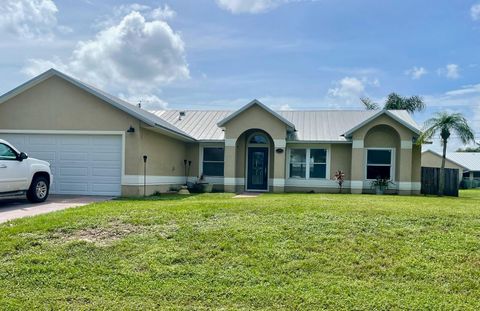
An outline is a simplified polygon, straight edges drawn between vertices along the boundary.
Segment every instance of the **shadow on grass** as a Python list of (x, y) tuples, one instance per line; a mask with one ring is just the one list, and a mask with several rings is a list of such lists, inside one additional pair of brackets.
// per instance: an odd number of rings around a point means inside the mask
[(186, 195), (174, 194), (161, 194), (159, 195), (154, 195), (143, 197), (145, 196), (138, 196), (118, 197), (113, 200), (122, 201), (166, 201), (183, 200), (198, 196), (201, 194), (190, 194)]

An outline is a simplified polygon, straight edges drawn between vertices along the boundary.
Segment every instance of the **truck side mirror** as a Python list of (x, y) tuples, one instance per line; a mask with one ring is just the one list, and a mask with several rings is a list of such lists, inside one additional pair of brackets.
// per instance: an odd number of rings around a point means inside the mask
[(18, 159), (20, 162), (28, 158), (28, 155), (26, 153), (22, 152), (18, 155)]

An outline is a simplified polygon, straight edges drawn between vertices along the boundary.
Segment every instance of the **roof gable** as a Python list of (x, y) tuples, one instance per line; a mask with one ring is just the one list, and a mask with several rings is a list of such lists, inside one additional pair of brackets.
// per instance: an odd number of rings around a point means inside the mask
[(0, 104), (1, 104), (43, 82), (52, 77), (58, 77), (74, 85), (109, 104), (139, 120), (150, 126), (162, 129), (169, 133), (189, 141), (194, 140), (191, 136), (172, 125), (164, 120), (149, 112), (120, 99), (97, 88), (80, 81), (54, 69), (50, 69), (6, 93), (0, 96)]
[(343, 134), (346, 137), (350, 137), (354, 132), (381, 116), (386, 115), (398, 122), (416, 134), (420, 134), (421, 132), (417, 125), (406, 111), (402, 110), (381, 110), (376, 113), (368, 118), (357, 124)]
[(222, 127), (227, 123), (233, 119), (238, 116), (243, 112), (256, 105), (258, 106), (279, 120), (285, 124), (289, 127), (294, 130), (295, 129), (295, 125), (282, 116), (265, 105), (259, 101), (255, 99), (246, 105), (237, 110), (218, 122), (217, 125), (220, 127)]
[[(448, 161), (463, 168), (468, 170), (469, 169), (460, 163), (450, 158), (448, 154), (447, 153), (446, 160)], [(430, 149), (429, 149), (421, 153), (423, 154), (430, 153), (440, 158), (444, 158), (443, 157), (441, 154)]]

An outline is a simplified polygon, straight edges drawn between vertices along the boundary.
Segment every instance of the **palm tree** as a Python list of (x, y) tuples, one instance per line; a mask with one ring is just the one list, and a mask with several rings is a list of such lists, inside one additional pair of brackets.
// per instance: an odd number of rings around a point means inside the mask
[[(389, 94), (385, 103), (383, 109), (392, 110), (406, 110), (410, 113), (413, 113), (417, 111), (421, 111), (425, 108), (425, 104), (420, 96), (416, 96), (406, 97), (401, 96), (396, 93)], [(364, 104), (367, 110), (376, 110), (380, 109), (380, 105), (374, 102), (368, 98), (361, 98), (362, 103)]]
[(379, 110), (380, 108), (380, 107), (377, 103), (373, 102), (370, 98), (364, 97), (360, 98), (360, 99), (365, 106), (366, 110)]
[(426, 121), (424, 125), (426, 129), (424, 131), (417, 140), (417, 144), (423, 144), (435, 136), (438, 132), (440, 135), (443, 147), (443, 154), (440, 172), (439, 191), (438, 195), (441, 196), (444, 194), (445, 180), (445, 167), (447, 144), (452, 132), (456, 134), (464, 144), (468, 144), (470, 142), (475, 142), (473, 130), (469, 125), (465, 117), (459, 113), (454, 113), (450, 114), (446, 112), (439, 112), (433, 117)]

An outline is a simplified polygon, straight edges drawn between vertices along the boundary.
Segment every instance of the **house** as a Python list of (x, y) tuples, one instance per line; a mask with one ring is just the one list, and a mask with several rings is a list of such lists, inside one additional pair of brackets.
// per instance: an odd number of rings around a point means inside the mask
[[(256, 100), (235, 111), (192, 110), (186, 111), (146, 111), (56, 70), (51, 69), (0, 97), (0, 138), (11, 142), (30, 155), (51, 162), (54, 179), (52, 193), (98, 195), (138, 195), (143, 193), (145, 168), (147, 192), (165, 191), (201, 176), (220, 190), (229, 192), (256, 191), (289, 192), (338, 192), (338, 187), (332, 177), (338, 169), (346, 173), (345, 191), (354, 193), (371, 192), (370, 181), (378, 177), (388, 178), (395, 182), (390, 191), (401, 194), (416, 194), (420, 193), (421, 148), (413, 144), (420, 132), (419, 127), (406, 111), (275, 111)], [(148, 156), (145, 167), (143, 159), (144, 154)]]
[[(446, 162), (445, 167), (459, 169), (459, 176), (460, 180), (462, 179), (475, 180), (480, 180), (480, 152), (450, 152), (446, 154)], [(432, 150), (427, 150), (422, 153), (422, 166), (431, 167), (441, 167), (442, 155)]]
[[(423, 152), (422, 153), (422, 160), (421, 158), (422, 167), (430, 167), (439, 168), (441, 167), (442, 159), (442, 155), (432, 150), (427, 150)], [(468, 169), (459, 163), (452, 160), (447, 157), (445, 163), (445, 168), (453, 169), (457, 169), (459, 172), (458, 179), (459, 177), (459, 183), (463, 178), (463, 174), (465, 170), (467, 170)]]

